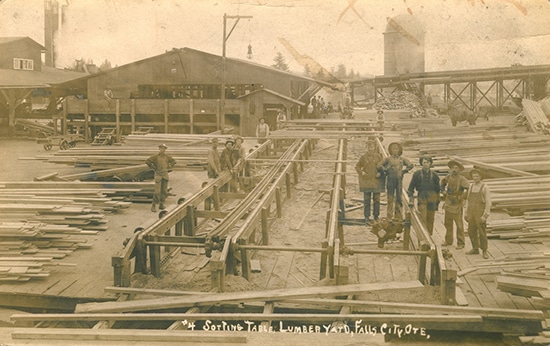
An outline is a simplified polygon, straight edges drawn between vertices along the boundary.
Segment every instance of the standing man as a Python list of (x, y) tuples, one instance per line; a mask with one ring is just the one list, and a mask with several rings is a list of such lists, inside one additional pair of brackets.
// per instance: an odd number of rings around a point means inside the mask
[(208, 150), (207, 163), (207, 174), (208, 178), (217, 178), (221, 171), (220, 156), (217, 148), (218, 146), (218, 138), (212, 138), (212, 147)]
[(457, 249), (463, 249), (465, 242), (464, 238), (463, 215), (463, 201), (465, 198), (469, 185), (467, 179), (459, 173), (465, 168), (460, 162), (453, 160), (448, 161), (448, 166), (450, 169), (450, 173), (442, 179), (440, 189), (445, 199), (445, 210), (444, 223), (446, 230), (444, 246), (449, 246), (453, 244), (453, 229), (455, 223), (457, 228), (456, 234), (457, 242)]
[(234, 143), (235, 143), (232, 139), (228, 139), (225, 143), (225, 147), (223, 151), (222, 152), (220, 159), (221, 169), (223, 171), (232, 171), (236, 162), (235, 158), (234, 149)]
[(286, 116), (285, 113), (281, 110), (279, 110), (277, 115), (276, 122), (276, 128), (277, 130), (281, 130), (283, 126), (283, 122), (287, 121), (286, 120)]
[(414, 204), (413, 199), (415, 189), (417, 192), (417, 205), (418, 211), (423, 222), (425, 224), (430, 235), (433, 235), (434, 217), (439, 205), (440, 181), (438, 175), (431, 170), (433, 159), (429, 156), (423, 156), (418, 160), (423, 169), (414, 172), (408, 188), (409, 206), (412, 210)]
[(359, 176), (359, 186), (364, 198), (364, 212), (365, 224), (370, 223), (371, 207), (371, 197), (372, 195), (373, 207), (373, 212), (374, 220), (378, 220), (380, 212), (380, 194), (385, 190), (385, 177), (379, 172), (378, 167), (382, 161), (382, 155), (376, 152), (375, 147), (375, 142), (370, 139), (367, 143), (367, 150), (365, 154), (361, 156), (355, 168)]
[(403, 175), (409, 172), (414, 167), (408, 159), (401, 157), (403, 150), (401, 144), (394, 142), (389, 144), (388, 149), (390, 156), (386, 157), (379, 167), (387, 176), (387, 218), (390, 219), (394, 218), (398, 219), (402, 219), (402, 185)]
[(468, 223), (468, 232), (472, 245), (472, 249), (465, 253), (469, 255), (478, 254), (481, 247), (483, 258), (488, 260), (488, 243), (486, 231), (486, 221), (490, 214), (491, 203), (491, 199), (489, 187), (482, 182), (482, 175), (479, 170), (473, 169), (470, 173), (473, 182), (470, 186), (467, 194), (466, 203), (466, 220)]
[(146, 164), (155, 171), (154, 177), (155, 187), (151, 209), (152, 212), (156, 212), (156, 205), (160, 203), (160, 209), (165, 209), (165, 202), (168, 192), (169, 171), (177, 162), (169, 155), (165, 153), (167, 147), (164, 143), (159, 146), (159, 153), (150, 157), (146, 160)]
[(263, 117), (259, 119), (259, 124), (257, 125), (256, 132), (256, 136), (258, 139), (258, 143), (261, 144), (265, 142), (267, 137), (269, 136), (269, 126), (266, 122), (265, 124), (265, 120)]

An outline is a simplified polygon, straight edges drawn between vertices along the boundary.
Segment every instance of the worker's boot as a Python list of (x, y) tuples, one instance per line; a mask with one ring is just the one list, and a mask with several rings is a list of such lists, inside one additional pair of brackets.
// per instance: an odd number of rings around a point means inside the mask
[(483, 253), (483, 255), (482, 255), (484, 259), (489, 259), (488, 251), (486, 250), (484, 250)]
[(157, 210), (156, 209), (156, 205), (154, 204), (152, 204), (151, 209), (152, 212), (156, 212)]
[(479, 249), (475, 248), (474, 248), (469, 251), (465, 253), (468, 255), (480, 254), (479, 253)]
[(161, 210), (167, 209), (166, 208), (164, 203), (160, 203), (160, 206), (159, 206)]

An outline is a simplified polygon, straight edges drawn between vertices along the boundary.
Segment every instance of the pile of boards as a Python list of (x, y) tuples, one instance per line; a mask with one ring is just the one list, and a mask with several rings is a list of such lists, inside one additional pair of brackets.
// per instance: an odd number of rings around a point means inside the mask
[(36, 222), (0, 222), (0, 282), (11, 281), (26, 281), (36, 278), (43, 278), (50, 275), (45, 266), (58, 265), (72, 265), (67, 263), (57, 263), (53, 261), (62, 259), (75, 250), (92, 247), (85, 239), (73, 237), (77, 234), (90, 234), (83, 233), (78, 228), (60, 225), (52, 225)]
[(547, 115), (550, 115), (550, 99), (547, 98), (539, 102), (527, 99), (523, 99), (522, 102), (523, 112), (519, 116), (520, 118), (524, 118), (528, 125), (531, 131), (548, 135), (550, 132), (550, 120)]

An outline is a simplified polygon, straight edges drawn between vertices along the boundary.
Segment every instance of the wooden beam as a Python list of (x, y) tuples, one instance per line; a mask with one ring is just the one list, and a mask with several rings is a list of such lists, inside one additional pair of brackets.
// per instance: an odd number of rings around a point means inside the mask
[(211, 305), (219, 303), (236, 301), (240, 302), (253, 301), (273, 301), (291, 298), (323, 297), (356, 294), (375, 291), (396, 289), (401, 290), (424, 287), (419, 281), (414, 280), (410, 281), (366, 284), (319, 287), (285, 289), (251, 292), (236, 292), (210, 295), (206, 296), (202, 295), (193, 295), (185, 297), (176, 297), (152, 299), (135, 301), (89, 304), (81, 304), (76, 307), (75, 312), (79, 313), (94, 312), (123, 312), (157, 310), (206, 305)]

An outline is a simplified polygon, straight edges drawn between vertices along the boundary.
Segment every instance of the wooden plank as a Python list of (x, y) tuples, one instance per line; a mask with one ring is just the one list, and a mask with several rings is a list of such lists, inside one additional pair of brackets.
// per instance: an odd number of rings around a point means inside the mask
[(216, 304), (222, 302), (228, 302), (237, 301), (241, 302), (252, 301), (276, 301), (285, 298), (336, 296), (342, 295), (357, 294), (366, 292), (395, 289), (400, 290), (423, 287), (419, 281), (405, 281), (403, 282), (393, 282), (370, 284), (362, 284), (338, 286), (316, 287), (289, 289), (282, 289), (253, 292), (238, 292), (208, 295), (193, 295), (185, 297), (177, 297), (111, 303), (83, 304), (77, 306), (75, 312), (79, 313), (92, 312), (119, 312), (142, 311), (174, 308)]
[(49, 329), (42, 328), (38, 329), (29, 329), (22, 331), (14, 331), (11, 335), (13, 339), (37, 340), (60, 340), (83, 341), (115, 341), (126, 342), (130, 341), (139, 342), (166, 342), (189, 343), (197, 344), (200, 343), (246, 343), (248, 339), (244, 336), (230, 335), (222, 335), (204, 334), (196, 333), (194, 334), (184, 331), (147, 330), (127, 329), (82, 329), (72, 328), (68, 329), (60, 328), (55, 328)]

